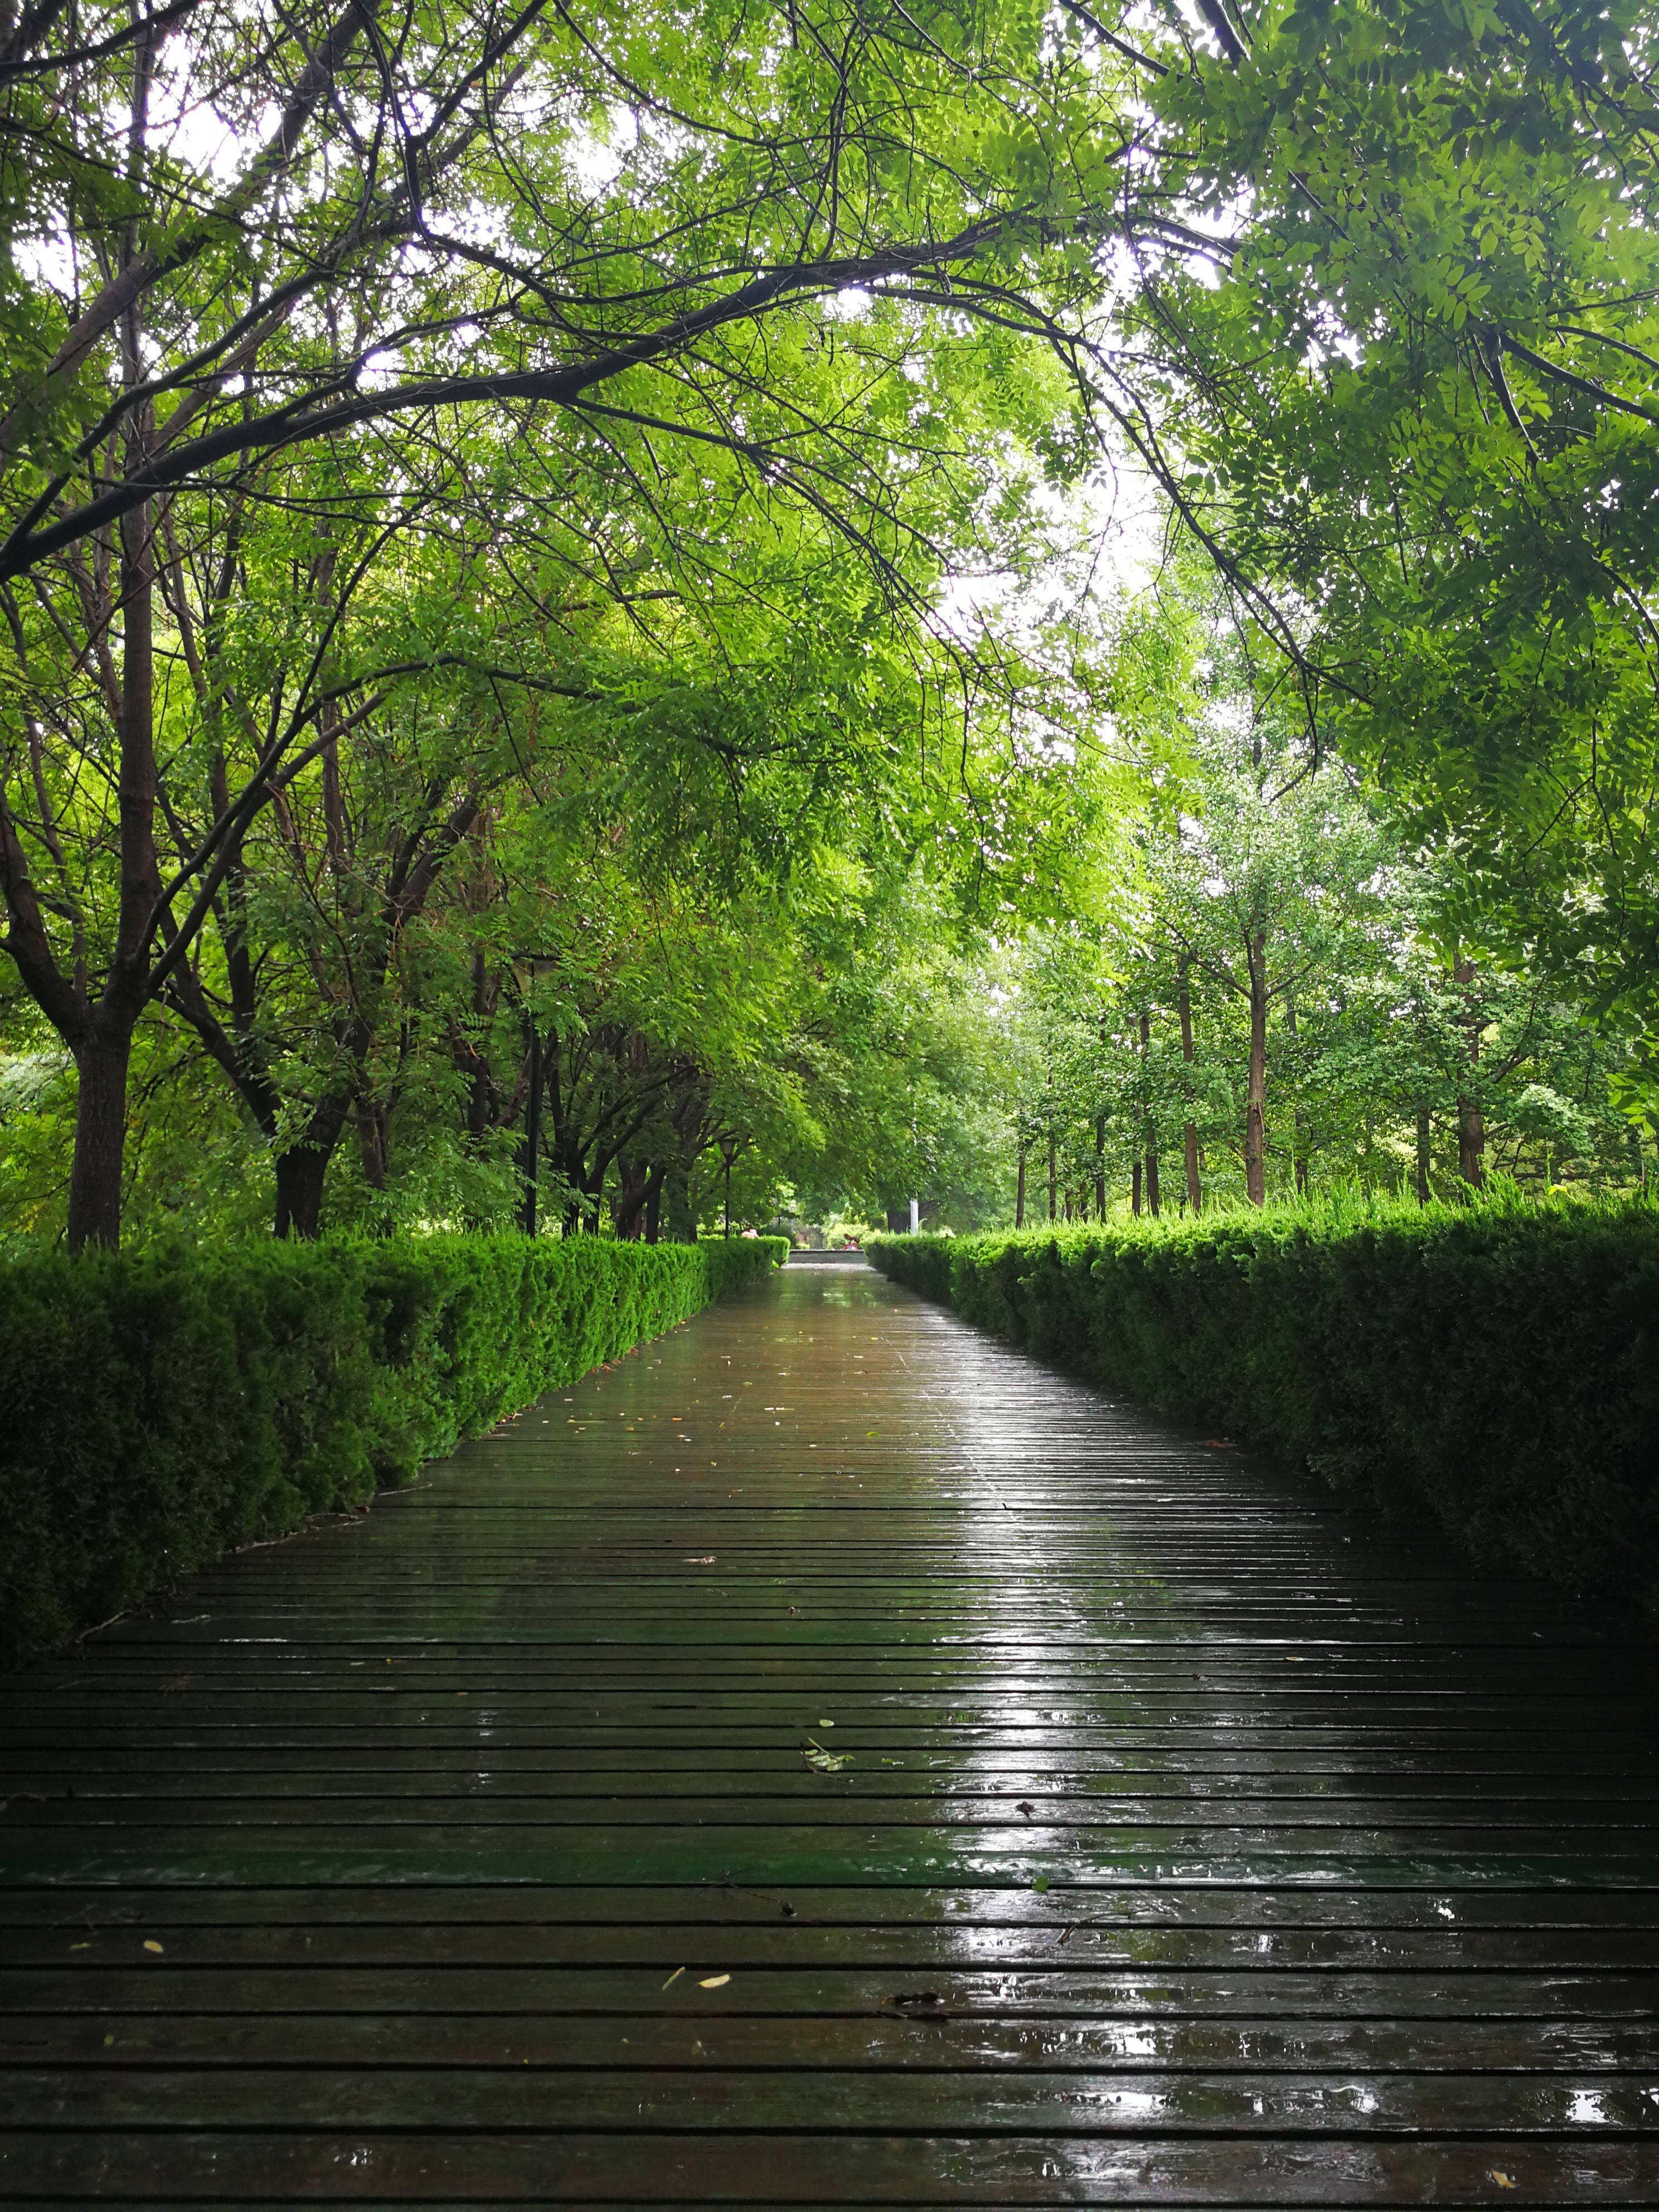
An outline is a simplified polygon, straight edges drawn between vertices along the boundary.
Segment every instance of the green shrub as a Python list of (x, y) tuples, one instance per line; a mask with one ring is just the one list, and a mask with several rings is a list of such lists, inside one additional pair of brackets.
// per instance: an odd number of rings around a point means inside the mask
[(1433, 1516), (1471, 1559), (1642, 1601), (1659, 1615), (1659, 1214), (1650, 1204), (1521, 1206), (1502, 1198), (1464, 1209), (1353, 1205), (1245, 1212), (1176, 1223), (957, 1238), (872, 1239), (869, 1255), (889, 1275), (999, 1334), (1185, 1421), (1219, 1427), (1396, 1510)]
[(0, 1266), (0, 1650), (6, 1661), (53, 1646), (238, 1544), (292, 1528), (311, 1511), (356, 1504), (518, 1407), (654, 1335), (782, 1260), (783, 1239), (656, 1245), (442, 1235), (428, 1239), (238, 1245), (223, 1250), (55, 1255)]

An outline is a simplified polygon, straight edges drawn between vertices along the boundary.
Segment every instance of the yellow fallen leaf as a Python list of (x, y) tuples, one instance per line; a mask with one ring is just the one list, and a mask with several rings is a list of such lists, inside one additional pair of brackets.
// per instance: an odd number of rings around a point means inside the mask
[(1499, 2170), (1491, 2169), (1488, 2172), (1488, 2178), (1500, 2187), (1505, 2189), (1514, 2189), (1518, 2185), (1513, 2177)]
[(159, 1942), (153, 1939), (146, 1939), (143, 1945), (143, 1949), (150, 1954), (161, 1954), (164, 1946)]
[(665, 1990), (684, 1974), (685, 1969), (681, 1966), (673, 1971), (662, 1985)]
[(731, 1978), (730, 1973), (722, 1973), (701, 1979), (698, 1986), (706, 1990), (713, 1990), (721, 1988), (729, 1984)]
[(89, 1942), (81, 1942), (72, 1944), (69, 1947), (71, 1952), (79, 1951), (90, 1948)]

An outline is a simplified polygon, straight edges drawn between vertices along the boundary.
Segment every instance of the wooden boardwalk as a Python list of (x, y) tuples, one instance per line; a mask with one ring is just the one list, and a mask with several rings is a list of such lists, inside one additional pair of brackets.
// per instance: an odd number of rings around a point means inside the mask
[(495, 2205), (1659, 2204), (1659, 1704), (1651, 1652), (1620, 1643), (1595, 1612), (1512, 1583), (1480, 1582), (1218, 1443), (1180, 1437), (981, 1338), (859, 1267), (796, 1267), (527, 1413), (366, 1516), (241, 1556), (0, 1698), (0, 2199), (11, 2203)]

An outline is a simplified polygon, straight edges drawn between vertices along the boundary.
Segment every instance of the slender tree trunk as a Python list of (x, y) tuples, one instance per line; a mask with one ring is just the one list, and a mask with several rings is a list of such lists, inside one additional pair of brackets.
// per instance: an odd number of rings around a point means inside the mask
[[(1477, 1189), (1484, 1183), (1484, 1116), (1472, 1082), (1469, 1090), (1460, 1092), (1457, 1103), (1460, 1177)], [(1454, 966), (1453, 981), (1464, 992), (1468, 1064), (1472, 1073), (1479, 1069), (1480, 1022), (1474, 994), (1476, 970), (1474, 962), (1461, 958)]]
[(126, 1085), (133, 1036), (143, 1006), (148, 925), (158, 890), (153, 830), (158, 789), (154, 751), (153, 558), (150, 507), (145, 505), (124, 520), (120, 534), (123, 628), (118, 799), (121, 876), (118, 940), (105, 990), (75, 1051), (80, 1077), (68, 1206), (67, 1242), (72, 1252), (90, 1243), (113, 1249), (118, 1244), (126, 1120)]
[(1419, 1100), (1416, 1109), (1416, 1194), (1420, 1206), (1426, 1206), (1431, 1201), (1431, 1132), (1430, 1107), (1426, 1100)]
[[(1160, 1206), (1158, 1162), (1155, 1120), (1149, 1110), (1146, 1127), (1146, 1189), (1149, 1212), (1153, 1218), (1159, 1218)], [(1143, 1011), (1139, 1018), (1140, 1045), (1144, 1075), (1150, 1073), (1151, 1023), (1149, 1012)]]
[[(1195, 1216), (1200, 1212), (1201, 1202), (1197, 1130), (1189, 1111), (1193, 1088), (1189, 1073), (1183, 1078), (1189, 1113), (1183, 1124), (1183, 1152), (1188, 1202)], [(1188, 1071), (1194, 1058), (1187, 963), (1181, 963), (1178, 992), (1178, 1008), (1183, 1066)]]
[(359, 1108), (358, 1122), (363, 1175), (368, 1188), (384, 1194), (387, 1184), (389, 1164), (389, 1135), (385, 1104), (366, 1103)]
[(1096, 1127), (1095, 1177), (1096, 1219), (1103, 1224), (1106, 1210), (1106, 1187), (1104, 1161), (1105, 1139), (1105, 1115), (1097, 1116)]
[(1026, 1152), (1023, 1147), (1018, 1155), (1016, 1212), (1016, 1229), (1023, 1229), (1024, 1223), (1026, 1196)]
[(1265, 1104), (1267, 1018), (1268, 999), (1265, 964), (1265, 933), (1258, 931), (1249, 945), (1249, 1030), (1245, 1139), (1246, 1190), (1249, 1202), (1258, 1206), (1265, 1203)]
[(1056, 1140), (1051, 1126), (1048, 1141), (1048, 1214), (1050, 1224), (1054, 1224), (1056, 1218), (1057, 1170)]
[(1141, 1158), (1137, 1156), (1133, 1162), (1132, 1170), (1132, 1212), (1136, 1218), (1139, 1218), (1142, 1212), (1142, 1184), (1143, 1165)]
[[(1298, 1100), (1292, 1109), (1292, 1154), (1295, 1186), (1298, 1197), (1306, 1197), (1309, 1183), (1309, 1164), (1306, 1146), (1306, 1127), (1303, 1108)], [(1293, 1041), (1297, 1034), (1294, 994), (1287, 991), (1285, 1002), (1287, 1033)], [(1299, 1077), (1299, 1066), (1292, 1072)]]

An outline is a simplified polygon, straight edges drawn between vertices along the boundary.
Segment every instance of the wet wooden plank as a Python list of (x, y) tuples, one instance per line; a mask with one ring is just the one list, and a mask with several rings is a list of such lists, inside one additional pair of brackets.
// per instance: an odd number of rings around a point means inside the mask
[(0, 1691), (0, 2202), (46, 2203), (1146, 2204), (1659, 2203), (1659, 1677), (1653, 1646), (1558, 1593), (1476, 1579), (1318, 1489), (1182, 1435), (991, 1344), (861, 1270), (824, 1267), (784, 1278), (531, 1411), (374, 1511), (227, 1561), (160, 1607)]

